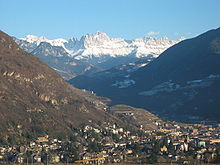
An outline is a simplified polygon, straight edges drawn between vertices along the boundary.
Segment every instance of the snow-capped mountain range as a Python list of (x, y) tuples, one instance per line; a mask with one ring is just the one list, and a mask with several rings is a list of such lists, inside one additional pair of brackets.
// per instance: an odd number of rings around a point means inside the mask
[(18, 43), (23, 42), (31, 44), (34, 46), (38, 46), (41, 42), (45, 42), (49, 43), (53, 46), (61, 46), (76, 59), (86, 59), (94, 57), (99, 57), (103, 55), (108, 55), (112, 57), (123, 56), (127, 56), (131, 54), (138, 58), (145, 57), (150, 54), (156, 56), (156, 57), (169, 47), (184, 39), (182, 37), (178, 40), (170, 40), (166, 37), (158, 39), (145, 37), (143, 38), (137, 39), (130, 41), (120, 38), (110, 38), (106, 33), (98, 32), (94, 34), (88, 34), (84, 36), (79, 40), (77, 38), (73, 38), (66, 40), (61, 38), (52, 40), (47, 39), (44, 37), (40, 37), (32, 35), (29, 35), (23, 38), (20, 38)]
[[(96, 67), (100, 67), (104, 69), (108, 69), (115, 66), (123, 64), (127, 64), (131, 62), (134, 62), (142, 58), (156, 58), (164, 51), (168, 48), (179, 42), (183, 40), (183, 37), (178, 40), (170, 40), (166, 37), (157, 39), (155, 38), (147, 38), (147, 37), (136, 39), (129, 41), (122, 38), (113, 38), (109, 37), (106, 33), (98, 32), (94, 34), (88, 34), (80, 38), (82, 39), (73, 38), (66, 40), (61, 38), (52, 40), (50, 40), (44, 37), (40, 37), (32, 35), (29, 35), (23, 38), (18, 39), (14, 38), (18, 45), (26, 51), (35, 55), (37, 51), (38, 52), (37, 56), (48, 56), (67, 58), (71, 61), (71, 60), (76, 60), (81, 62), (85, 62)], [(52, 45), (47, 48), (46, 44), (44, 44), (44, 51), (42, 51), (42, 46), (40, 46), (41, 43), (48, 43)], [(41, 49), (41, 51), (35, 50), (39, 48)], [(61, 51), (57, 51), (60, 47)], [(56, 51), (51, 50), (54, 48)], [(43, 61), (49, 64), (49, 62)], [(41, 54), (38, 53), (41, 52)]]

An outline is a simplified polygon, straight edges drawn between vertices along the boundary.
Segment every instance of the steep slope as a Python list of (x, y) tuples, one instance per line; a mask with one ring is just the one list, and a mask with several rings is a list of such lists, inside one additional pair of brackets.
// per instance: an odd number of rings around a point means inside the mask
[(82, 91), (74, 88), (68, 84), (54, 71), (35, 57), (19, 48), (17, 44), (6, 34), (0, 31), (0, 136), (7, 138), (6, 134), (11, 134), (12, 136), (29, 137), (44, 135), (57, 136), (64, 136), (71, 132), (71, 127), (76, 127), (82, 123), (86, 123), (90, 120), (95, 122), (102, 121), (116, 121), (118, 120), (102, 110), (106, 106), (100, 101), (95, 98), (86, 96)]
[(187, 120), (192, 121), (208, 119), (219, 121), (220, 117), (219, 106), (220, 108), (220, 48), (220, 28), (209, 31), (195, 38), (183, 41), (168, 49), (152, 62), (146, 66), (130, 74), (129, 78), (121, 77), (117, 77), (117, 79), (108, 80), (106, 81), (100, 77), (95, 81), (89, 77), (78, 77), (70, 82), (77, 87), (93, 90), (100, 95), (107, 96), (113, 99), (113, 102), (118, 103), (124, 103), (135, 106), (144, 107), (159, 114), (173, 119), (187, 121)]

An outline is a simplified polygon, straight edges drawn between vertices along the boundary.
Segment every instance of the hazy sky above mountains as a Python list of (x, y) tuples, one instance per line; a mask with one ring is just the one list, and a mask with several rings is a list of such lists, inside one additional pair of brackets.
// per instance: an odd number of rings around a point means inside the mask
[(128, 39), (140, 38), (144, 36), (159, 37), (166, 36), (172, 39), (176, 39), (182, 36), (190, 38), (202, 33), (208, 30), (220, 27), (220, 23), (219, 19), (220, 13), (220, 0), (146, 0), (32, 0), (0, 0), (0, 4), (1, 8), (0, 13), (0, 29), (9, 34), (19, 38), (29, 34), (40, 36), (44, 36), (49, 39), (62, 38), (68, 39), (72, 37), (80, 37), (85, 34), (90, 33), (94, 33), (97, 31), (105, 32), (112, 37), (120, 37)]

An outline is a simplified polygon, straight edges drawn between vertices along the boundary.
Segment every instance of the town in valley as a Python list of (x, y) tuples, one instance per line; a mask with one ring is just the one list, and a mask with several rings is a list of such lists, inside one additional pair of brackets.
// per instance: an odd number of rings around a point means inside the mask
[[(158, 163), (196, 164), (205, 163), (220, 163), (220, 124), (203, 122), (199, 124), (185, 124), (172, 121), (165, 121), (155, 119), (151, 121), (157, 126), (152, 129), (148, 129), (142, 125), (135, 127), (121, 127), (115, 123), (110, 123), (106, 122), (102, 123), (96, 123), (93, 121), (89, 121), (90, 124), (84, 124), (77, 128), (72, 128), (72, 135), (54, 138), (47, 135), (40, 137), (30, 138), (27, 144), (15, 144), (13, 137), (8, 137), (12, 144), (4, 144), (4, 139), (0, 139), (1, 144), (0, 151), (0, 163), (16, 163), (20, 164), (27, 163), (62, 163), (97, 164), (122, 163), (127, 164)], [(121, 111), (120, 113), (114, 114), (122, 118), (125, 117), (131, 119), (135, 117), (133, 114), (128, 111)], [(22, 126), (18, 125), (17, 127), (18, 131)]]

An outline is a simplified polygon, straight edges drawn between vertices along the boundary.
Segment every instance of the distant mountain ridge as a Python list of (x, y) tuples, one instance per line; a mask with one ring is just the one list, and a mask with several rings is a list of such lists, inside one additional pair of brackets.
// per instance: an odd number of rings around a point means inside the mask
[[(93, 68), (99, 68), (102, 70), (109, 69), (118, 65), (127, 64), (131, 62), (135, 62), (142, 58), (154, 57), (155, 58), (159, 56), (162, 52), (171, 46), (183, 40), (183, 38), (176, 40), (170, 40), (166, 37), (158, 39), (146, 37), (130, 41), (120, 38), (113, 38), (109, 37), (106, 33), (98, 32), (94, 34), (88, 34), (84, 36), (79, 40), (76, 38), (72, 38), (68, 40), (62, 39), (63, 38), (52, 40), (47, 39), (44, 37), (40, 37), (29, 35), (23, 38), (18, 39), (14, 38), (16, 42), (21, 48), (30, 53), (37, 56), (52, 67), (63, 72), (68, 72), (69, 75), (66, 75), (67, 80), (68, 79), (75, 76), (85, 72), (89, 69)], [(53, 58), (57, 58), (56, 61), (62, 57), (63, 63), (59, 65), (54, 62), (52, 66), (48, 59), (42, 57), (44, 56), (50, 57), (48, 56), (53, 56)], [(45, 46), (43, 52), (41, 47), (41, 51), (38, 50), (41, 43), (48, 43), (48, 46)], [(76, 64), (75, 67), (69, 66), (73, 62)], [(58, 49), (61, 49), (58, 54), (57, 51)], [(76, 65), (80, 65), (79, 67)], [(61, 75), (65, 77), (65, 75)], [(54, 66), (57, 65), (57, 67)]]
[(26, 42), (32, 44), (36, 47), (42, 42), (46, 42), (51, 44), (53, 46), (62, 46), (65, 50), (69, 50), (70, 55), (74, 56), (74, 58), (78, 59), (82, 59), (91, 58), (92, 55), (96, 57), (103, 55), (107, 55), (115, 57), (118, 56), (125, 56), (135, 52), (134, 57), (145, 57), (150, 54), (157, 56), (169, 47), (175, 44), (184, 39), (183, 37), (178, 40), (170, 40), (166, 37), (158, 39), (154, 38), (148, 38), (146, 37), (129, 41), (122, 38), (113, 38), (109, 37), (106, 33), (98, 32), (94, 34), (89, 34), (82, 36), (80, 40), (76, 38), (72, 38), (67, 40), (61, 38), (52, 40), (47, 39), (44, 37), (40, 37), (32, 35), (29, 35), (23, 38), (17, 39), (16, 41), (22, 48), (22, 42)]
[(107, 70), (106, 73), (111, 72), (111, 75), (117, 75), (115, 76), (109, 76), (103, 72), (95, 74), (92, 76), (79, 76), (69, 81), (70, 83), (79, 88), (83, 88), (95, 91), (99, 95), (105, 96), (111, 98), (113, 103), (122, 103), (138, 107), (143, 107), (162, 116), (166, 116), (175, 120), (187, 121), (187, 120), (191, 121), (211, 119), (219, 121), (220, 117), (219, 107), (220, 109), (220, 85), (220, 28), (213, 30), (211, 30), (194, 38), (183, 41), (169, 48), (156, 59), (147, 65), (136, 70), (130, 73), (123, 72), (123, 74), (119, 74), (118, 70)]

